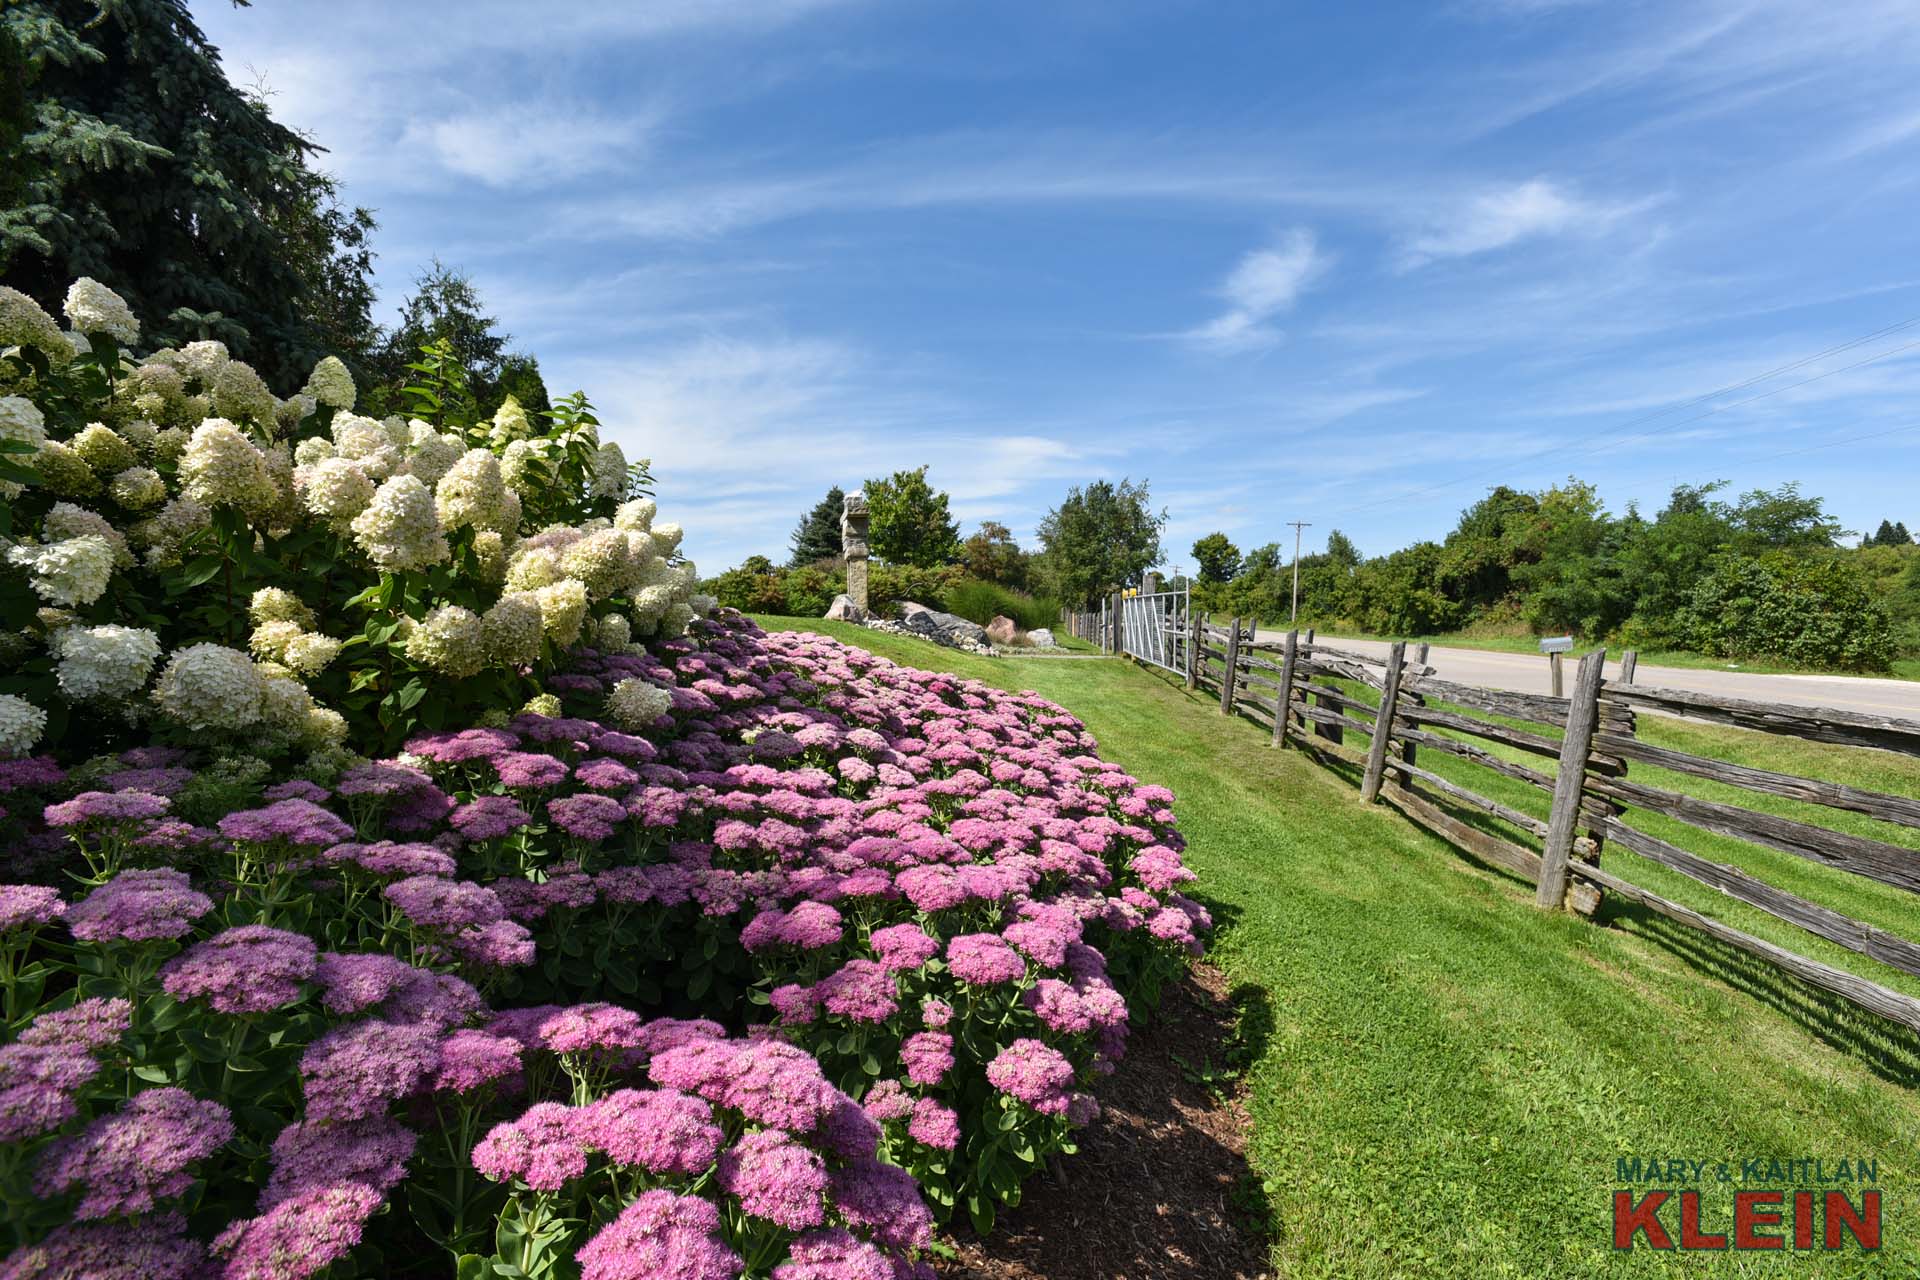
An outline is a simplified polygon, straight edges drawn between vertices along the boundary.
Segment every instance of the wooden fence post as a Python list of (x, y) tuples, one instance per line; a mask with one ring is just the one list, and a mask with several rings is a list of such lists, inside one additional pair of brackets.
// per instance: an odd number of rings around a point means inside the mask
[(1240, 619), (1235, 617), (1230, 630), (1225, 657), (1225, 670), (1223, 674), (1220, 708), (1221, 715), (1231, 715), (1237, 690), (1237, 669), (1240, 638)]
[(1559, 651), (1549, 655), (1551, 679), (1550, 691), (1552, 696), (1557, 698), (1563, 696), (1563, 668), (1562, 655)]
[[(1403, 741), (1399, 743), (1401, 761), (1409, 766), (1415, 764), (1417, 759), (1417, 746), (1411, 741)], [(1403, 692), (1400, 698), (1412, 707), (1422, 707), (1426, 705), (1425, 697), (1417, 692)], [(1417, 647), (1414, 660), (1415, 664), (1425, 668), (1430, 651), (1430, 643), (1424, 642)], [(1404, 772), (1397, 775), (1398, 784), (1409, 790), (1413, 789), (1414, 781), (1412, 775)]]
[(1202, 638), (1202, 626), (1200, 616), (1190, 612), (1188, 618), (1188, 632), (1186, 662), (1186, 685), (1189, 692), (1197, 688)]
[(1298, 630), (1290, 630), (1285, 636), (1281, 671), (1279, 677), (1279, 687), (1275, 709), (1272, 745), (1276, 748), (1284, 748), (1291, 710), (1291, 691), (1293, 683), (1298, 641)]
[[(1331, 743), (1344, 744), (1344, 727), (1338, 724), (1316, 723), (1312, 727), (1313, 733), (1324, 738)], [(1337, 712), (1344, 712), (1345, 704), (1343, 699), (1326, 695), (1316, 695), (1315, 700), (1316, 706)], [(1306, 638), (1308, 645), (1312, 644), (1314, 633), (1313, 629), (1309, 629)], [(1332, 678), (1323, 674), (1322, 678)]]
[(1536, 903), (1543, 908), (1560, 908), (1565, 900), (1569, 876), (1569, 864), (1579, 818), (1590, 749), (1597, 724), (1599, 699), (1606, 650), (1602, 647), (1583, 657), (1579, 663), (1555, 780), (1547, 831), (1544, 840)]
[(1626, 650), (1623, 654), (1621, 661), (1620, 679), (1622, 683), (1630, 684), (1634, 682), (1634, 678), (1638, 655), (1636, 650)]
[(1380, 704), (1375, 720), (1361, 791), (1362, 803), (1372, 803), (1378, 796), (1384, 772), (1387, 752), (1405, 657), (1405, 641), (1391, 645)]

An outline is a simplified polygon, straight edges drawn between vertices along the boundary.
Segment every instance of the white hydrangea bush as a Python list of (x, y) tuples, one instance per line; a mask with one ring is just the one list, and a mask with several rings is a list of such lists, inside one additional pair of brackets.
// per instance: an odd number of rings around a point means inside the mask
[[(109, 751), (121, 736), (243, 739), (249, 751), (331, 753), (344, 741), (369, 752), (388, 749), (412, 732), (534, 704), (548, 663), (580, 643), (614, 650), (681, 633), (713, 603), (694, 594), (695, 570), (680, 554), (681, 527), (657, 520), (645, 464), (631, 465), (578, 393), (533, 416), (510, 396), (491, 417), (479, 417), (443, 355), (424, 354), (412, 415), (369, 416), (347, 364), (329, 355), (285, 400), (217, 340), (133, 355), (140, 326), (125, 302), (97, 280), (80, 279), (64, 301), (65, 326), (23, 293), (0, 287), (0, 646), (0, 759), (52, 746)], [(657, 716), (641, 690), (617, 699), (631, 724)]]

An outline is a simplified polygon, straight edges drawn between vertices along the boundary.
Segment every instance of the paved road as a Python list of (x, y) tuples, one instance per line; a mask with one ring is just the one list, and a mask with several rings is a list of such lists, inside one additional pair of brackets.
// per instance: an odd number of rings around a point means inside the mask
[[(1834, 676), (1759, 674), (1724, 670), (1662, 667), (1641, 663), (1636, 670), (1635, 683), (1801, 705), (1834, 708), (1920, 720), (1920, 681)], [(1549, 663), (1544, 656), (1465, 649), (1433, 647), (1427, 660), (1441, 678), (1464, 684), (1539, 693), (1550, 692)], [(1326, 637), (1329, 645), (1384, 657), (1389, 649), (1387, 643)], [(1259, 631), (1261, 640), (1284, 640), (1284, 632)], [(1608, 661), (1607, 677), (1617, 677), (1617, 664)], [(1574, 663), (1566, 662), (1565, 679), (1571, 681)]]

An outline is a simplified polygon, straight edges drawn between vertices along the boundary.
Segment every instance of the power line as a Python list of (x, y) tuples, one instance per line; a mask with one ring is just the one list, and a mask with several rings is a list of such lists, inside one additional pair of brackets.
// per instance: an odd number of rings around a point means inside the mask
[[(1708, 410), (1693, 417), (1664, 423), (1648, 431), (1613, 436), (1579, 450), (1567, 453), (1562, 446), (1554, 446), (1505, 462), (1498, 467), (1340, 509), (1337, 515), (1388, 505), (1497, 474), (1513, 466), (1557, 454), (1566, 457), (1582, 457), (1612, 446), (1636, 441), (1833, 376), (1865, 366), (1919, 346), (1920, 339), (1878, 353), (1866, 359)], [(1799, 359), (1744, 380), (1714, 390), (1624, 423), (1623, 428), (1637, 425), (1713, 400), (1732, 391), (1740, 390), (1918, 324), (1920, 317), (1914, 317)]]

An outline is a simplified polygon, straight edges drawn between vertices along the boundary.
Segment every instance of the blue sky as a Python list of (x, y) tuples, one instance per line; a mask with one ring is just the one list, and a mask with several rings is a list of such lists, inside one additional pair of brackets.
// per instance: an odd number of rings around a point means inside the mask
[(788, 529), (828, 486), (927, 462), (966, 526), (999, 519), (1024, 540), (1073, 482), (1145, 476), (1169, 511), (1168, 563), (1191, 565), (1190, 542), (1218, 527), (1245, 547), (1340, 527), (1370, 555), (1443, 532), (1492, 483), (1540, 487), (1572, 473), (1597, 483), (1610, 505), (1657, 507), (1674, 483), (1726, 479), (1737, 489), (1799, 479), (1854, 527), (1920, 517), (1920, 323), (1707, 400), (1702, 395), (1920, 317), (1920, 38), (1911, 1), (1466, 0), (1412, 4), (654, 0), (574, 5), (278, 0), (239, 10), (222, 1), (193, 5), (236, 80), (268, 87), (280, 118), (316, 136), (351, 200), (377, 209), (384, 319), (430, 256), (464, 267), (557, 392), (584, 387), (628, 452), (653, 458), (663, 508), (686, 523), (688, 552), (708, 571), (785, 548)]

